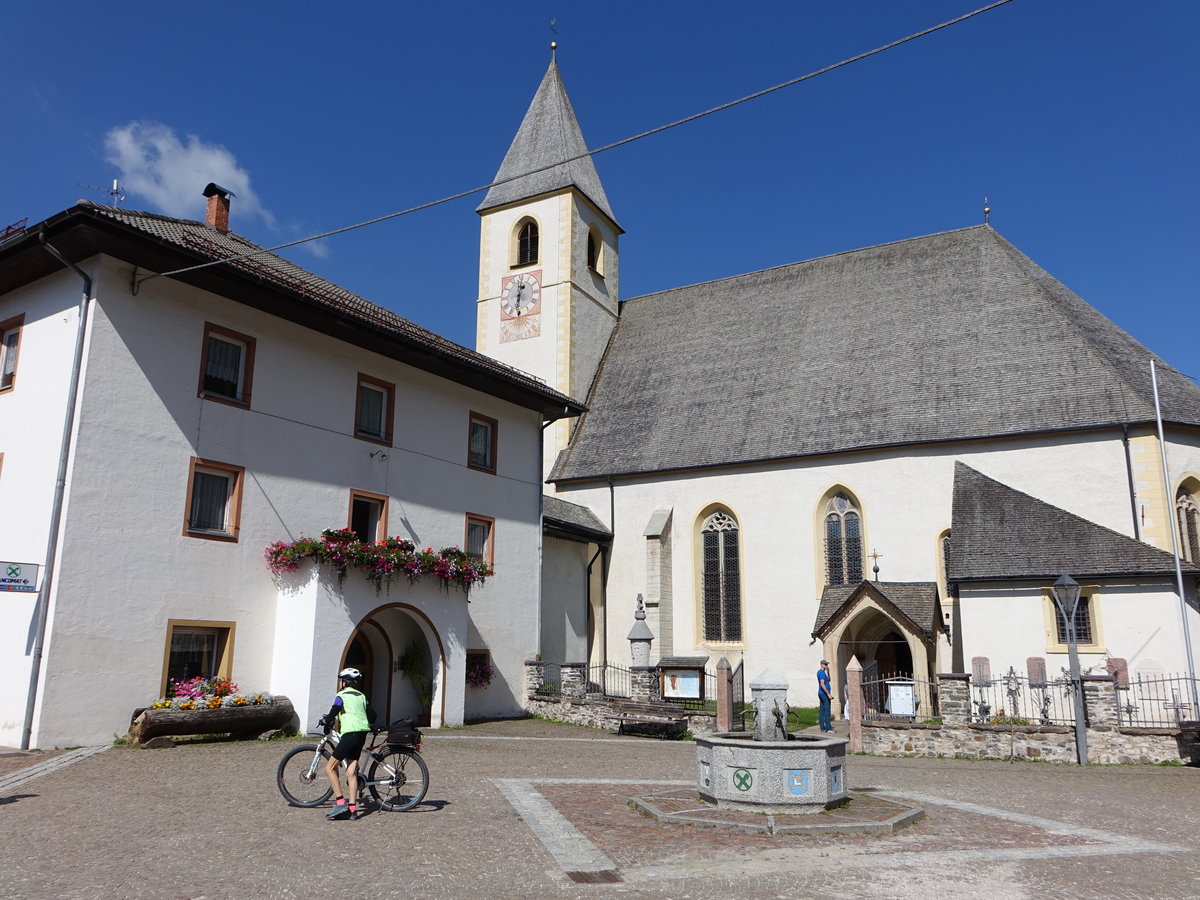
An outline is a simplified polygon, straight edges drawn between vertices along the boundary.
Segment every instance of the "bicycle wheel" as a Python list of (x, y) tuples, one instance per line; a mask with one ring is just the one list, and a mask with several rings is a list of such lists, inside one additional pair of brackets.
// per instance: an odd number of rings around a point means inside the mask
[(318, 745), (300, 745), (284, 755), (278, 766), (276, 783), (281, 793), (290, 805), (300, 807), (315, 807), (329, 800), (333, 793), (324, 770), (330, 754), (327, 748), (321, 748), (318, 756)]
[(402, 747), (388, 747), (385, 753), (375, 758), (368, 779), (370, 792), (385, 810), (402, 811), (413, 808), (423, 800), (429, 785), (428, 769), (422, 757), (414, 750)]

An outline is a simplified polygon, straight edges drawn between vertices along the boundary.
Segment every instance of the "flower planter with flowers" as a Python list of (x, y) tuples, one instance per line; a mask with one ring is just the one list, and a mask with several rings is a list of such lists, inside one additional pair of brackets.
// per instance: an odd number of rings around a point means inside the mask
[(390, 590), (393, 580), (405, 577), (411, 584), (425, 577), (435, 578), (447, 589), (452, 585), (459, 586), (468, 595), (473, 585), (483, 583), (494, 571), (484, 560), (469, 555), (457, 547), (417, 550), (413, 542), (394, 536), (372, 542), (364, 542), (351, 529), (325, 529), (319, 539), (303, 537), (291, 542), (277, 541), (267, 546), (264, 551), (268, 569), (275, 575), (293, 572), (306, 558), (328, 566), (337, 572), (340, 584), (345, 578), (350, 568), (357, 569), (376, 587), (376, 591)]
[(143, 743), (155, 737), (222, 733), (257, 734), (293, 723), (295, 716), (291, 701), (285, 696), (273, 696), (265, 692), (240, 693), (236, 684), (226, 678), (206, 679), (199, 677), (184, 681), (169, 680), (167, 694), (146, 708), (135, 711), (129, 734), (130, 741)]

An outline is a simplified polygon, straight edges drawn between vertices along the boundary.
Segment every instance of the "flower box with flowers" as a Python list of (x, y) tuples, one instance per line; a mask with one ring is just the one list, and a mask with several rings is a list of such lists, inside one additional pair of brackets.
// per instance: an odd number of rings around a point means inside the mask
[(292, 723), (295, 716), (290, 699), (264, 692), (240, 693), (237, 685), (227, 678), (208, 679), (197, 677), (186, 680), (169, 679), (166, 695), (145, 708), (135, 711), (129, 734), (131, 741), (142, 743), (157, 736), (225, 733), (260, 733)]
[(494, 571), (483, 559), (470, 556), (458, 547), (448, 547), (435, 552), (431, 547), (419, 551), (412, 542), (395, 536), (372, 542), (364, 542), (351, 529), (325, 529), (319, 539), (304, 537), (291, 542), (277, 541), (267, 546), (264, 551), (268, 569), (275, 575), (281, 575), (295, 570), (307, 558), (336, 570), (340, 584), (351, 568), (358, 570), (376, 587), (377, 592), (390, 588), (393, 580), (402, 577), (414, 583), (426, 575), (438, 579), (445, 588), (456, 584), (468, 595), (473, 585), (483, 583)]

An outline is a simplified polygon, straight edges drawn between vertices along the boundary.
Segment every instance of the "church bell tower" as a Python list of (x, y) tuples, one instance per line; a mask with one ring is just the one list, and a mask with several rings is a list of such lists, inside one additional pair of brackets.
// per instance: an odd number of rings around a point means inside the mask
[[(618, 238), (622, 231), (612, 212), (553, 58), (499, 169), (494, 184), (478, 208), (481, 224), (476, 350), (537, 377), (563, 393), (584, 401), (618, 316)], [(562, 420), (547, 429), (542, 472), (547, 475), (559, 451), (566, 447), (573, 420)]]

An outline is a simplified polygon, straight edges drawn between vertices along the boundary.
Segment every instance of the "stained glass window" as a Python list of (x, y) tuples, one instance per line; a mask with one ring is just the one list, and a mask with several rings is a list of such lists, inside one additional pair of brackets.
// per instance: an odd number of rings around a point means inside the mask
[(833, 585), (856, 584), (862, 580), (863, 564), (861, 522), (860, 515), (846, 494), (840, 493), (829, 502), (825, 523), (826, 581)]
[(705, 641), (737, 642), (742, 640), (739, 530), (736, 522), (727, 512), (719, 511), (709, 516), (701, 529), (702, 547), (702, 580)]

